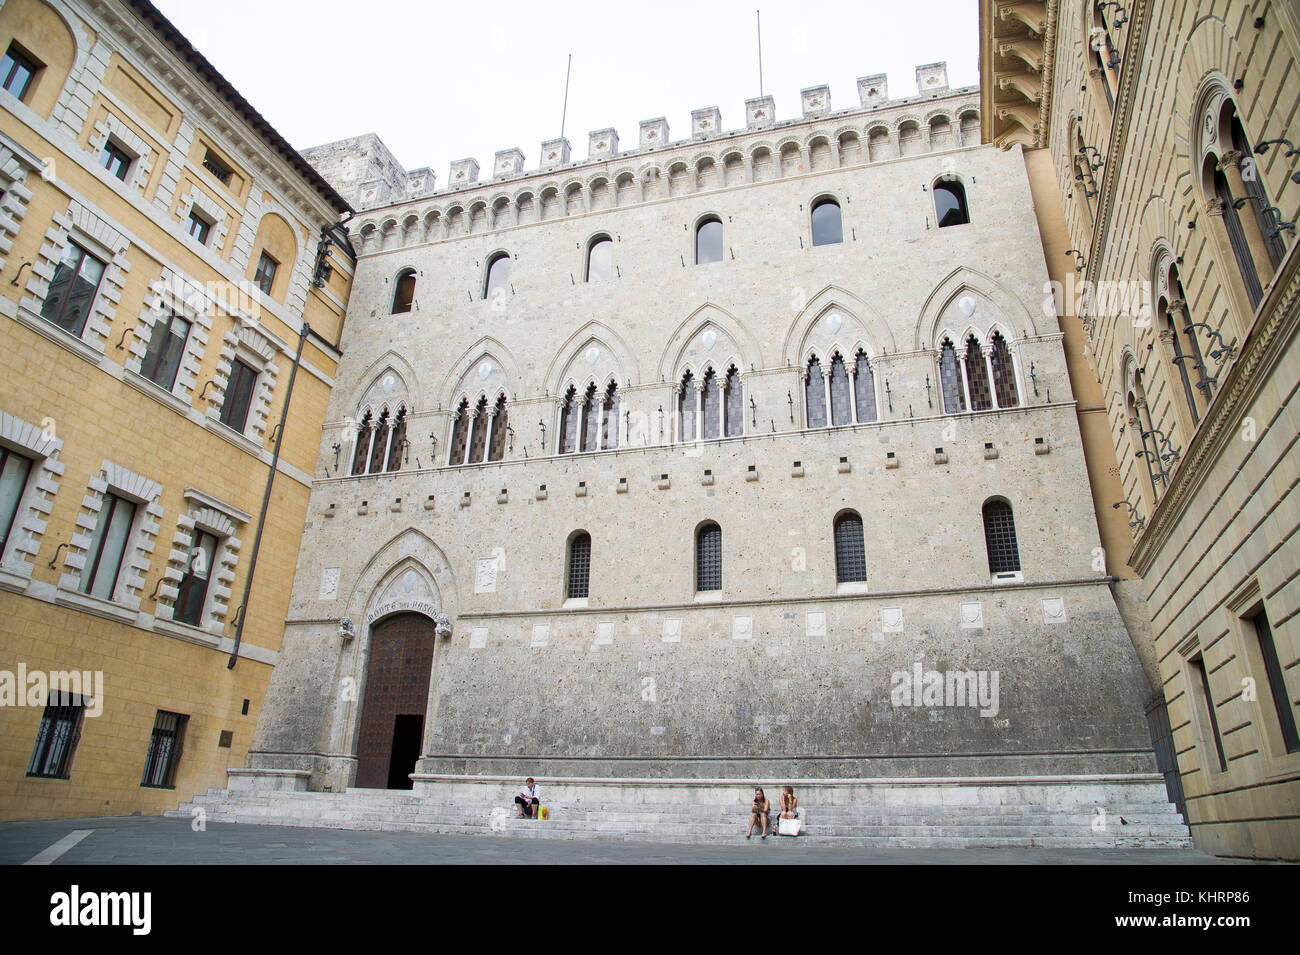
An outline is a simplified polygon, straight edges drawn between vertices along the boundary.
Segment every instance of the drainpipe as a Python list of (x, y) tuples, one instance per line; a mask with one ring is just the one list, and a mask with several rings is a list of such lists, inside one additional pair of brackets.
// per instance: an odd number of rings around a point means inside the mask
[(271, 464), (260, 513), (257, 532), (252, 551), (242, 602), (237, 613), (238, 619), (233, 648), (227, 664), (228, 669), (234, 669), (238, 657), (251, 589), (271, 494), (285, 431), (285, 427), (296, 376), (307, 336), (312, 330), (305, 320), (301, 327), (298, 344), (283, 406)]

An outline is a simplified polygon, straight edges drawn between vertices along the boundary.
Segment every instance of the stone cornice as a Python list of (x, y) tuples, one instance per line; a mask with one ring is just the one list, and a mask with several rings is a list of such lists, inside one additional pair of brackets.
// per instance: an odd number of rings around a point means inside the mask
[(1158, 555), (1162, 553), (1219, 459), (1223, 456), (1228, 442), (1237, 439), (1242, 418), (1292, 344), (1300, 325), (1300, 256), (1294, 243), (1261, 304), (1251, 330), (1221, 385), (1219, 391), (1171, 477), (1166, 493), (1159, 501), (1127, 561), (1143, 577), (1151, 570)]

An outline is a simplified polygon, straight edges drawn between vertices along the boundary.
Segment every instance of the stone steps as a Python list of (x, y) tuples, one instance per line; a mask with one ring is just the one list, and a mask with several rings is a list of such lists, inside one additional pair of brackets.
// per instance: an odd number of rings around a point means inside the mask
[[(587, 779), (547, 780), (544, 792), (550, 820), (519, 820), (512, 799), (519, 781), (487, 777), (416, 777), (417, 788), (411, 791), (352, 789), (342, 793), (240, 789), (211, 790), (167, 815), (187, 819), (199, 808), (213, 822), (409, 832), (492, 835), (511, 838), (624, 841), (688, 844), (725, 844), (745, 839), (751, 784), (733, 780), (633, 780)], [(803, 831), (798, 839), (771, 837), (767, 843), (872, 847), (958, 848), (977, 847), (1189, 847), (1186, 824), (1166, 799), (1159, 776), (1124, 777), (1028, 777), (1020, 779), (912, 780), (812, 780), (799, 783)]]

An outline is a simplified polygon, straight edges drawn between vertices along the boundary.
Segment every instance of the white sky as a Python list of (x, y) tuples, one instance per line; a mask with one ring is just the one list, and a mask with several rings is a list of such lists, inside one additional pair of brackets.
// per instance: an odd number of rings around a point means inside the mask
[(759, 95), (755, 9), (762, 9), (763, 91), (775, 97), (777, 119), (797, 118), (802, 88), (829, 83), (833, 109), (856, 107), (858, 76), (887, 72), (891, 99), (916, 94), (915, 66), (946, 59), (951, 87), (978, 83), (976, 0), (807, 0), (775, 2), (720, 0), (657, 0), (653, 3), (583, 2), (546, 3), (505, 0), (471, 3), (329, 0), (154, 0), (155, 4), (292, 145), (300, 149), (369, 132), (376, 132), (406, 169), (432, 166), (442, 189), (452, 160), (472, 156), (490, 177), (495, 151), (518, 145), (530, 170), (539, 164), (541, 141), (559, 136), (567, 54), (574, 54), (565, 130), (575, 161), (586, 157), (589, 131), (614, 126), (624, 149), (637, 147), (639, 120), (666, 116), (673, 140), (686, 138), (692, 109), (719, 106), (725, 130), (744, 127), (744, 100)]

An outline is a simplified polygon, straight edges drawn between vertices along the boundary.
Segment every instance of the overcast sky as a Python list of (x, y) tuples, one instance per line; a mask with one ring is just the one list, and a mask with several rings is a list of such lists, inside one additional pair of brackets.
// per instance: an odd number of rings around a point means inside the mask
[(472, 156), (490, 177), (495, 151), (518, 145), (530, 170), (539, 164), (541, 142), (560, 135), (567, 54), (573, 55), (565, 132), (576, 160), (586, 158), (589, 131), (615, 126), (623, 148), (636, 148), (639, 120), (666, 116), (673, 140), (687, 137), (691, 110), (717, 105), (726, 130), (744, 127), (744, 100), (759, 95), (755, 9), (762, 9), (763, 92), (774, 96), (778, 120), (800, 115), (800, 89), (828, 83), (835, 110), (857, 105), (856, 77), (887, 72), (891, 98), (916, 94), (915, 66), (946, 60), (951, 87), (978, 84), (976, 0), (805, 0), (758, 4), (753, 0), (658, 0), (652, 3), (431, 2), (308, 0), (154, 0), (157, 6), (297, 149), (371, 132), (377, 133), (407, 170), (430, 165), (443, 188), (451, 160)]

